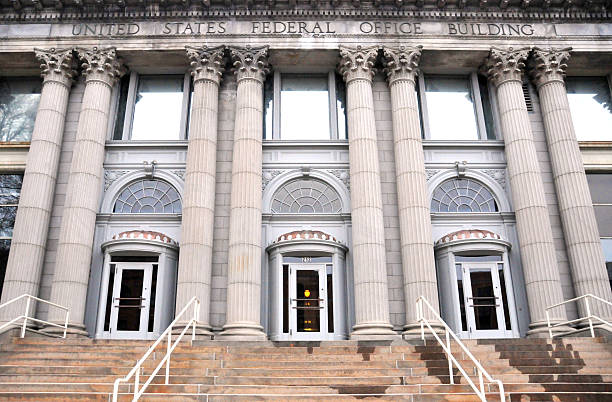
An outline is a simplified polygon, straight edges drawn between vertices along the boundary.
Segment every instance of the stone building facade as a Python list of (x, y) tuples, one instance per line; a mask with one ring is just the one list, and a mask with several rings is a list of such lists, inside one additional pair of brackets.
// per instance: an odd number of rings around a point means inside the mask
[[(27, 293), (70, 308), (70, 333), (98, 338), (155, 339), (193, 296), (201, 300), (199, 335), (230, 340), (302, 340), (389, 339), (420, 334), (415, 301), (422, 295), (454, 330), (465, 338), (547, 336), (546, 307), (588, 293), (611, 300), (612, 240), (612, 114), (612, 5), (605, 1), (487, 1), (219, 2), (146, 3), (14, 0), (0, 11), (1, 136), (0, 169), (2, 200), (2, 303)], [(570, 320), (585, 312), (582, 304), (551, 310), (552, 323)], [(35, 313), (42, 319), (62, 321), (62, 313), (40, 304)], [(10, 320), (23, 306), (0, 309), (0, 321)], [(597, 304), (593, 312), (608, 319), (612, 312)]]

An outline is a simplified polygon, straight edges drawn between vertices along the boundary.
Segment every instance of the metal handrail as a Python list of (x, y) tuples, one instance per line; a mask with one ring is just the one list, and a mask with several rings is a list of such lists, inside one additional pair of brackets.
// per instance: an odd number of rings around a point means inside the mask
[[(0, 332), (5, 328), (11, 326), (23, 318), (23, 323), (17, 326), (21, 326), (21, 333), (19, 337), (24, 338), (28, 321), (31, 321), (59, 328), (64, 328), (63, 335), (61, 338), (66, 338), (67, 329), (69, 317), (69, 309), (65, 307), (28, 294), (24, 294), (0, 305), (0, 309), (1, 309), (26, 297), (26, 306), (24, 315), (19, 316), (0, 326)], [(30, 316), (30, 310), (31, 300), (35, 300), (60, 309), (64, 310), (66, 314), (65, 316), (64, 325), (38, 319)], [(51, 334), (46, 335), (60, 337)]]
[[(200, 306), (199, 300), (194, 296), (181, 311), (176, 316), (174, 320), (153, 344), (125, 377), (116, 379), (114, 383), (113, 392), (113, 402), (117, 402), (119, 387), (122, 382), (127, 382), (134, 376), (134, 393), (133, 401), (138, 401), (164, 364), (166, 364), (165, 373), (165, 384), (169, 385), (170, 356), (174, 350), (178, 345), (190, 326), (193, 326), (191, 341), (195, 341), (195, 335), (197, 320), (199, 316)], [(146, 381), (140, 387), (140, 376), (142, 366), (160, 343), (167, 338), (167, 350), (165, 356), (156, 367)], [(173, 343), (172, 340), (172, 332), (173, 328), (186, 312), (191, 305), (193, 305), (193, 316), (183, 329)]]
[[(423, 296), (419, 296), (416, 301), (417, 319), (420, 323), (421, 327), (421, 339), (425, 342), (425, 331), (424, 327), (427, 326), (432, 333), (434, 337), (442, 347), (447, 357), (449, 364), (449, 371), (450, 383), (454, 385), (453, 363), (465, 378), (476, 394), (483, 402), (487, 402), (483, 376), (491, 383), (497, 383), (501, 401), (506, 401), (503, 383), (499, 380), (493, 379), (491, 376), (482, 366), (469, 350), (439, 315), (427, 300)], [(450, 343), (451, 337), (456, 341), (463, 351), (472, 361), (476, 369), (479, 383), (479, 387), (477, 387), (465, 370), (459, 363), (452, 353)], [(444, 327), (446, 342), (442, 341), (424, 314), (423, 305), (427, 306), (430, 312), (439, 323)]]
[[(576, 329), (572, 331), (555, 334), (551, 333), (554, 327), (564, 326), (588, 320), (590, 329), (591, 337), (595, 337), (593, 325), (593, 318), (612, 328), (612, 323), (609, 322), (591, 313), (591, 310), (589, 302), (590, 298), (591, 298), (604, 303), (612, 307), (612, 303), (595, 295), (590, 294), (587, 294), (549, 306), (545, 310), (549, 334), (550, 337), (566, 335), (582, 330), (580, 329)], [(549, 311), (554, 308), (573, 302), (577, 301), (585, 298), (586, 311), (587, 317), (580, 317), (576, 319), (554, 324), (551, 324)]]

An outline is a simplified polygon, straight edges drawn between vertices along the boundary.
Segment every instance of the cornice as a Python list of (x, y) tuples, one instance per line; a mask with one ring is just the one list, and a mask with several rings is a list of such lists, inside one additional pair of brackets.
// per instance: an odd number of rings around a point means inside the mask
[[(550, 7), (545, 6), (547, 0), (530, 1), (522, 0), (496, 0), (483, 7), (480, 0), (468, 0), (463, 8), (448, 3), (444, 6), (416, 6), (414, 0), (398, 6), (404, 0), (380, 0), (378, 8), (371, 3), (354, 2), (349, 5), (329, 6), (317, 8), (300, 4), (291, 9), (286, 3), (270, 6), (271, 1), (251, 3), (247, 1), (228, 0), (220, 5), (212, 4), (208, 6), (203, 2), (193, 0), (176, 4), (169, 1), (163, 1), (159, 4), (149, 3), (127, 4), (117, 0), (111, 2), (79, 5), (73, 4), (76, 0), (64, 4), (60, 1), (50, 2), (48, 6), (37, 0), (9, 0), (0, 0), (0, 22), (61, 22), (84, 21), (129, 21), (136, 20), (199, 19), (263, 19), (267, 18), (302, 19), (308, 18), (345, 19), (397, 19), (404, 18), (430, 20), (466, 20), (475, 21), (484, 20), (557, 21), (590, 21), (595, 22), (612, 21), (612, 0), (583, 1), (590, 6), (578, 5), (566, 6), (566, 0), (549, 0)], [(12, 5), (18, 3), (22, 6), (16, 10)], [(251, 4), (251, 8), (246, 8), (244, 4)], [(57, 8), (57, 3), (61, 4), (61, 8)], [(509, 3), (505, 8), (500, 6)]]

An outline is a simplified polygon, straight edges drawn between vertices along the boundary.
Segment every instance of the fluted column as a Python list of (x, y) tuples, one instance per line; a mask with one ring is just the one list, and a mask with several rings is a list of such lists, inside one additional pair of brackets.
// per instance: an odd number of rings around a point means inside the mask
[(233, 151), (229, 245), (228, 257), (227, 316), (220, 338), (240, 340), (244, 339), (262, 340), (266, 338), (260, 320), (261, 298), (261, 239), (262, 189), (261, 185), (262, 165), (263, 109), (263, 83), (269, 68), (267, 59), (268, 47), (242, 48), (229, 47), (237, 80), (237, 99)]
[(352, 246), (355, 295), (355, 314), (356, 322), (351, 335), (351, 339), (377, 339), (397, 336), (390, 325), (382, 200), (375, 119), (373, 103), (372, 80), (375, 71), (373, 67), (378, 51), (377, 47), (361, 47), (351, 48), (340, 46), (341, 61), (338, 68), (346, 83), (347, 89), (347, 109), (351, 194)]
[(428, 201), (428, 194), (418, 106), (415, 84), (422, 47), (401, 47), (394, 48), (384, 47), (384, 59), (391, 97), (398, 205), (406, 316), (405, 335), (409, 336), (414, 334), (420, 336), (420, 326), (417, 321), (415, 303), (418, 296), (423, 296), (438, 310), (438, 291), (432, 238), (430, 208)]
[[(529, 336), (546, 336), (547, 332), (545, 308), (563, 300), (559, 271), (557, 265), (551, 227), (535, 145), (522, 89), (522, 77), (524, 65), (529, 49), (511, 49), (505, 50), (493, 48), (483, 67), (484, 71), (497, 89), (497, 97), (501, 126), (505, 144), (505, 151), (515, 213), (521, 259), (526, 283), (526, 289), (531, 318)], [(556, 322), (567, 319), (564, 309), (555, 309), (551, 314), (552, 320)]]
[[(107, 129), (112, 88), (118, 78), (123, 74), (122, 65), (116, 55), (114, 48), (100, 49), (95, 47), (91, 49), (77, 49), (78, 55), (83, 62), (83, 73), (86, 78), (86, 82), (71, 163), (59, 239), (56, 265), (52, 284), (51, 301), (70, 308), (70, 332), (86, 335), (83, 325), (87, 290), (91, 261), (96, 215), (99, 208), (104, 155), (104, 147)], [(51, 321), (63, 321), (63, 313), (51, 308), (49, 315)], [(52, 332), (59, 330), (51, 327), (46, 330)]]
[[(612, 302), (612, 296), (596, 220), (582, 159), (571, 116), (564, 80), (565, 70), (570, 56), (569, 49), (541, 49), (535, 48), (530, 63), (530, 73), (538, 91), (552, 169), (569, 259), (575, 293), (579, 296), (590, 293)], [(601, 303), (597, 302), (592, 305), (591, 312), (603, 318), (612, 319), (612, 311)], [(587, 314), (584, 303), (579, 303), (578, 307), (582, 317)]]
[[(1, 304), (23, 294), (38, 295), (57, 175), (69, 95), (75, 66), (72, 49), (53, 49), (35, 49), (35, 55), (41, 62), (43, 84), (24, 175), (22, 189), (13, 232), (2, 296)], [(0, 322), (10, 320), (23, 313), (24, 306), (13, 304), (0, 311)]]
[(177, 284), (176, 311), (180, 311), (194, 295), (200, 300), (199, 333), (205, 336), (212, 336), (209, 318), (214, 217), (215, 196), (218, 106), (219, 86), (224, 68), (223, 57), (225, 46), (211, 48), (203, 47), (196, 48), (187, 46), (187, 56), (190, 62), (194, 86), (192, 100), (188, 150), (186, 163), (185, 186), (182, 215), (182, 231)]

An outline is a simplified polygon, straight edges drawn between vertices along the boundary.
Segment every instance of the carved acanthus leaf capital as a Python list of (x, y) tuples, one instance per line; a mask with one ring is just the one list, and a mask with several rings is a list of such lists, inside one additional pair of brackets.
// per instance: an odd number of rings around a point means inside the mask
[(354, 48), (350, 47), (340, 46), (339, 48), (341, 59), (337, 69), (347, 83), (354, 79), (358, 79), (358, 78), (371, 80), (377, 71), (373, 67), (377, 58), (379, 48), (375, 46), (373, 47), (366, 47), (358, 46)]
[(76, 62), (73, 56), (73, 49), (55, 49), (57, 48), (44, 49), (34, 48), (35, 55), (38, 60), (42, 62), (40, 66), (42, 70), (42, 76), (46, 82), (48, 80), (58, 81), (66, 85), (70, 85), (74, 76), (76, 75)]
[(200, 80), (208, 80), (219, 84), (225, 68), (224, 65), (224, 58), (225, 46), (209, 47), (205, 46), (197, 47), (186, 46), (187, 57), (190, 61), (191, 71), (195, 83)]
[(421, 55), (422, 46), (418, 46), (414, 47), (410, 46), (402, 46), (398, 47), (383, 47), (385, 70), (390, 86), (395, 80), (402, 79), (408, 79), (414, 81), (419, 72), (418, 67)]
[(94, 47), (90, 49), (78, 48), (77, 50), (79, 58), (82, 60), (83, 74), (87, 79), (92, 78), (103, 79), (111, 86), (126, 73), (126, 69), (121, 59), (116, 54), (116, 49), (112, 47), (102, 49)]
[(546, 49), (534, 48), (531, 59), (529, 61), (529, 70), (532, 81), (538, 87), (552, 81), (563, 81), (565, 75), (565, 71), (567, 67), (567, 63), (570, 57), (570, 52), (571, 48), (558, 49), (554, 48)]
[(266, 75), (270, 72), (270, 68), (268, 60), (268, 46), (254, 47), (247, 46), (245, 47), (229, 47), (235, 74), (236, 74), (238, 81), (245, 78), (257, 79), (259, 81), (263, 83)]
[(521, 81), (526, 59), (531, 49), (527, 48), (513, 49), (514, 48), (503, 49), (492, 47), (490, 53), (481, 69), (482, 72), (497, 86), (504, 82), (511, 80), (517, 81)]

